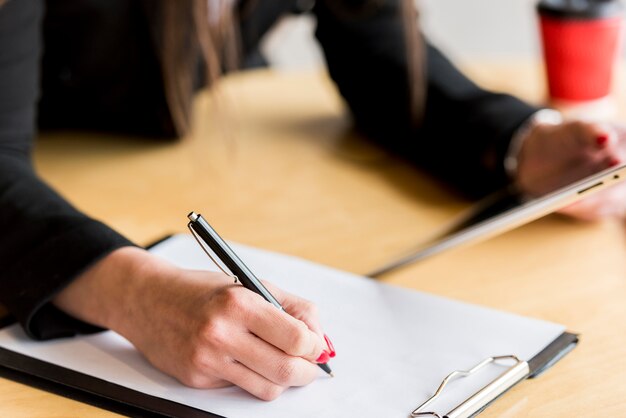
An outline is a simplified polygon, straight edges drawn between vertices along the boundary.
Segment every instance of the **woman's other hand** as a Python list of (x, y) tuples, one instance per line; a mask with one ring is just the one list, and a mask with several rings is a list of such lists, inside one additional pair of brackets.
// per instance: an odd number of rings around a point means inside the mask
[(289, 314), (281, 311), (255, 293), (233, 283), (232, 279), (222, 273), (182, 270), (138, 248), (122, 248), (112, 253), (96, 264), (58, 295), (54, 302), (60, 308), (80, 319), (117, 331), (134, 344), (154, 366), (189, 386), (197, 388), (217, 388), (234, 384), (264, 400), (274, 400), (289, 386), (303, 386), (313, 381), (321, 372), (315, 362), (328, 362), (328, 354), (314, 304), (270, 286), (272, 292)]
[[(580, 121), (568, 121), (558, 124), (538, 124), (529, 131), (519, 152), (516, 181), (522, 190), (530, 195), (539, 196), (550, 192), (593, 174), (626, 161), (626, 127), (618, 125), (609, 125)], [(626, 213), (626, 184), (620, 184), (593, 195), (561, 210), (560, 212), (583, 220), (594, 220), (605, 217), (623, 217)]]

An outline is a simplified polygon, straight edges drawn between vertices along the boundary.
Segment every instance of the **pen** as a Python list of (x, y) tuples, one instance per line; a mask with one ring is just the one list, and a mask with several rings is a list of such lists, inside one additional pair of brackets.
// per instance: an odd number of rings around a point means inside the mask
[[(216, 265), (226, 274), (232, 276), (242, 284), (246, 288), (258, 294), (281, 311), (285, 311), (278, 301), (252, 272), (242, 261), (237, 255), (201, 215), (191, 211), (188, 216), (189, 221), (188, 226), (200, 246)], [(333, 375), (332, 371), (327, 364), (317, 363), (321, 369), (332, 377)], [(217, 259), (215, 259), (202, 243), (203, 243), (216, 255)]]

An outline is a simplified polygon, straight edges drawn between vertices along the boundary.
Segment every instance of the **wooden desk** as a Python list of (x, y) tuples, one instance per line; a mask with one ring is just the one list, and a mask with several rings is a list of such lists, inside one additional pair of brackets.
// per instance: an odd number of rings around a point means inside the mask
[[(410, 167), (350, 137), (343, 107), (330, 82), (321, 75), (279, 75), (269, 71), (230, 76), (219, 95), (211, 99), (205, 94), (198, 99), (194, 134), (182, 142), (156, 143), (143, 140), (69, 134), (50, 135), (41, 139), (35, 155), (36, 165), (44, 177), (82, 209), (114, 226), (139, 243), (147, 243), (168, 233), (185, 231), (186, 215), (191, 209), (203, 212), (227, 239), (299, 256), (347, 270), (364, 272), (403, 251), (467, 205)], [(565, 324), (582, 335), (580, 346), (539, 380), (522, 383), (484, 412), (482, 417), (523, 417), (626, 416), (626, 348), (626, 248), (622, 226), (616, 223), (583, 224), (552, 216), (487, 242), (445, 254), (391, 275), (387, 282)], [(0, 417), (108, 417), (114, 414), (11, 382), (0, 378)], [(515, 92), (533, 101), (542, 98), (540, 75), (530, 67), (493, 65), (489, 74), (481, 66), (468, 69), (483, 84)], [(199, 193), (198, 184), (206, 185)]]

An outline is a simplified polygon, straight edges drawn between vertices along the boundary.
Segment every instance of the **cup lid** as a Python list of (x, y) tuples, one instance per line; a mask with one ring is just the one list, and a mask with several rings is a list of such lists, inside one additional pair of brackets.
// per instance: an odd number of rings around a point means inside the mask
[(618, 16), (623, 13), (623, 3), (619, 0), (540, 0), (537, 5), (537, 9), (541, 15), (569, 19), (589, 19), (606, 18)]

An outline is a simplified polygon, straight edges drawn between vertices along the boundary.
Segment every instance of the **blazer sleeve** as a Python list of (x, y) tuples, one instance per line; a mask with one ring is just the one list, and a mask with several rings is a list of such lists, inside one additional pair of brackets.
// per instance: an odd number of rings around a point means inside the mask
[[(508, 180), (502, 163), (514, 131), (538, 109), (508, 95), (483, 90), (458, 71), (435, 47), (426, 42), (424, 55), (426, 72), (425, 87), (426, 91), (425, 110), (421, 122), (417, 125), (410, 111), (409, 77), (406, 45), (401, 13), (401, 0), (382, 0), (370, 3), (369, 8), (362, 6), (365, 0), (318, 0), (314, 10), (318, 20), (316, 35), (323, 48), (329, 72), (350, 109), (357, 127), (370, 139), (417, 164), (472, 197), (479, 197), (507, 184)], [(358, 10), (345, 14), (337, 10), (337, 4), (345, 4)]]
[(30, 157), (34, 137), (41, 45), (41, 23), (43, 11), (43, 0), (8, 0), (0, 9), (0, 267), (0, 303), (20, 322), (31, 337), (42, 339), (72, 335), (76, 333), (93, 331), (97, 328), (66, 315), (51, 304), (51, 299), (87, 267), (113, 250), (122, 246), (131, 245), (129, 241), (99, 222), (91, 219), (79, 212), (41, 180), (34, 172)]

